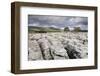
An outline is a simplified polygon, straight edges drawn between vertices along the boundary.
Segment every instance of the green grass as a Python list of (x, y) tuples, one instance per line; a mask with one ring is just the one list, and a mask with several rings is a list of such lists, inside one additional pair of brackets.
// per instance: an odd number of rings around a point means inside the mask
[(49, 27), (40, 27), (32, 26), (28, 26), (28, 32), (37, 32), (41, 33), (46, 32), (61, 32), (61, 30), (57, 28)]

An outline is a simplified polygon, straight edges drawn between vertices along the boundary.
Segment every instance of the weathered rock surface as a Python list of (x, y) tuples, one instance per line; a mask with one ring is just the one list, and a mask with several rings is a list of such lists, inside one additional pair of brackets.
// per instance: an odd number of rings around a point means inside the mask
[(42, 60), (43, 59), (41, 50), (37, 41), (35, 40), (29, 40), (28, 44), (29, 42), (28, 54), (29, 54), (28, 57), (29, 60)]
[(65, 59), (80, 59), (87, 58), (88, 56), (88, 39), (87, 32), (76, 32), (78, 33), (70, 32), (66, 32), (68, 33), (61, 32), (63, 33), (59, 32), (61, 33), (29, 33), (29, 35), (28, 44), (29, 44), (28, 51), (29, 49), (28, 54), (28, 59), (31, 60), (50, 60)]

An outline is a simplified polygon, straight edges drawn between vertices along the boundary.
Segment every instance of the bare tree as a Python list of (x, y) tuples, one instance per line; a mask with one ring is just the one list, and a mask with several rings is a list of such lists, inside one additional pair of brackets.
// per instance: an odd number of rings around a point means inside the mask
[(65, 32), (70, 31), (69, 27), (65, 27), (64, 30)]
[(81, 28), (79, 27), (74, 27), (74, 30), (72, 31), (79, 32), (81, 31)]

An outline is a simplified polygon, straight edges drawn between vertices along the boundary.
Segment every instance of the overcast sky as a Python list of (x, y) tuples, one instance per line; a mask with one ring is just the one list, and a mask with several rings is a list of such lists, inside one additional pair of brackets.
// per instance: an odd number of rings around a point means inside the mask
[(86, 30), (88, 29), (88, 18), (86, 17), (70, 16), (57, 16), (43, 15), (29, 15), (28, 18), (28, 25), (31, 26), (42, 26), (46, 27), (44, 26), (49, 27), (53, 27), (62, 28), (67, 27), (72, 28), (77, 27), (81, 27), (81, 29)]

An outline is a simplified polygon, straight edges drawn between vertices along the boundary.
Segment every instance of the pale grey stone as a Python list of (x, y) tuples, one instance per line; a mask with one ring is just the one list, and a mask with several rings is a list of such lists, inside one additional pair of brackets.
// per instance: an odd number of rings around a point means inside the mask
[(29, 58), (27, 59), (32, 60), (43, 60), (43, 59), (42, 55), (41, 50), (37, 41), (36, 40), (32, 40), (27, 43), (29, 43), (28, 48), (28, 52), (29, 52), (28, 56)]

